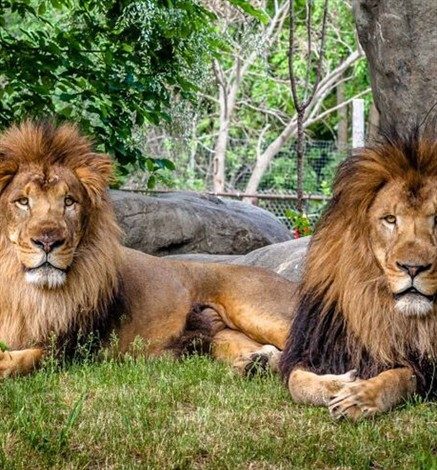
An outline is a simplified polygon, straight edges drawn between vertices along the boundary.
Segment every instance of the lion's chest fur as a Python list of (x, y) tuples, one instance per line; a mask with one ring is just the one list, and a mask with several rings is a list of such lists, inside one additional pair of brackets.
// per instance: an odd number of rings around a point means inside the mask
[(106, 315), (107, 306), (113, 302), (113, 296), (118, 284), (116, 268), (104, 269), (103, 264), (88, 257), (86, 262), (77, 263), (70, 273), (66, 285), (61, 289), (43, 289), (27, 284), (24, 279), (23, 272), (10, 250), (0, 250), (0, 340), (7, 344), (11, 349), (18, 349), (40, 345), (46, 345), (54, 338), (69, 335), (72, 331), (89, 330), (98, 319), (99, 315)]
[[(10, 348), (17, 349), (48, 343), (51, 337), (56, 337), (68, 331), (72, 326), (73, 322), (83, 321), (85, 316), (91, 314), (91, 306), (86, 307), (80, 303), (75, 305), (61, 293), (43, 291), (39, 293), (37, 288), (23, 286), (20, 290), (10, 289), (6, 292), (1, 292), (2, 304), (0, 311), (0, 339), (6, 343)], [(23, 289), (27, 289), (24, 294)]]

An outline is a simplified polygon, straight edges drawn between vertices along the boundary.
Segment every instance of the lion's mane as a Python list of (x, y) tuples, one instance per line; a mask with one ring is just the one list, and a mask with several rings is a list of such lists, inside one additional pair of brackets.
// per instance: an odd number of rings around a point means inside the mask
[(56, 291), (36, 289), (26, 283), (22, 274), (22, 268), (5, 233), (6, 222), (4, 214), (0, 214), (0, 314), (4, 335), (1, 339), (13, 348), (24, 348), (30, 346), (47, 344), (51, 336), (56, 337), (64, 347), (73, 347), (78, 335), (87, 335), (93, 332), (101, 335), (108, 331), (117, 319), (122, 295), (122, 289), (117, 271), (118, 260), (120, 255), (120, 235), (107, 194), (107, 184), (112, 174), (112, 164), (109, 157), (93, 152), (89, 141), (80, 134), (74, 125), (66, 124), (58, 127), (45, 123), (38, 124), (28, 121), (5, 132), (0, 138), (0, 200), (6, 186), (13, 183), (14, 176), (20, 173), (22, 167), (31, 165), (44, 170), (54, 165), (66, 167), (72, 170), (80, 181), (87, 195), (87, 206), (83, 224), (82, 237), (65, 285)]
[(311, 241), (307, 257), (295, 315), (287, 345), (281, 360), (282, 373), (286, 379), (294, 367), (299, 366), (317, 373), (342, 373), (355, 368), (361, 378), (369, 378), (387, 368), (408, 365), (414, 369), (419, 379), (419, 391), (425, 394), (437, 386), (432, 384), (437, 357), (437, 309), (435, 305), (433, 313), (424, 318), (402, 316), (394, 310), (393, 298), (370, 247), (367, 213), (378, 191), (388, 182), (395, 178), (402, 178), (410, 189), (413, 197), (426, 178), (437, 177), (437, 144), (434, 138), (420, 137), (417, 130), (406, 136), (387, 134), (381, 142), (346, 159), (339, 168), (334, 184), (332, 201), (323, 216)]

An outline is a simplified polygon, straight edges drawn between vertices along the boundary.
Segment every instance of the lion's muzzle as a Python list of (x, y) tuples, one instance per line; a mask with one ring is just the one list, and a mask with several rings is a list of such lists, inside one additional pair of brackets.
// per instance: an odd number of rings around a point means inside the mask
[(48, 254), (56, 248), (61, 247), (65, 242), (65, 238), (60, 235), (56, 233), (50, 234), (43, 234), (36, 238), (32, 238), (31, 241), (36, 247), (41, 248), (44, 252)]
[(428, 294), (421, 291), (412, 285), (412, 286), (394, 295), (395, 301), (395, 306), (398, 311), (408, 316), (425, 316), (432, 312), (436, 296), (435, 294)]
[(29, 237), (29, 241), (28, 245), (32, 252), (26, 251), (22, 254), (25, 274), (25, 278), (28, 283), (40, 288), (54, 289), (63, 285), (66, 281), (68, 268), (72, 260), (72, 250), (68, 246), (63, 230), (59, 229), (52, 229), (50, 230), (42, 231)]

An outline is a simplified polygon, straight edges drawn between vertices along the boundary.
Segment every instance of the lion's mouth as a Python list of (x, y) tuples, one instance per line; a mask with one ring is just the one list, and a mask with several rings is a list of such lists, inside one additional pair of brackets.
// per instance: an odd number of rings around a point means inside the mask
[(39, 288), (55, 289), (60, 287), (65, 284), (67, 276), (67, 270), (54, 266), (51, 262), (45, 261), (37, 267), (25, 269), (25, 277), (27, 282), (32, 285)]
[(406, 289), (403, 291), (395, 294), (395, 299), (398, 300), (402, 299), (406, 296), (416, 296), (419, 298), (424, 298), (431, 302), (435, 300), (436, 295), (429, 295), (422, 292), (418, 290), (414, 287), (409, 287), (411, 288)]
[(27, 267), (25, 268), (25, 272), (30, 273), (30, 272), (34, 272), (38, 270), (51, 269), (57, 270), (63, 273), (67, 273), (67, 269), (64, 269), (56, 266), (52, 264), (48, 261), (46, 261), (35, 267), (30, 267), (32, 268)]

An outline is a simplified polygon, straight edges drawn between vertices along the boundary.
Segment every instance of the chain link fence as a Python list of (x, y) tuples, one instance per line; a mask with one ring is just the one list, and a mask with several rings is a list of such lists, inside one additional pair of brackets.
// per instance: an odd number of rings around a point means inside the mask
[[(290, 143), (280, 151), (270, 163), (262, 178), (255, 194), (246, 194), (246, 187), (253, 170), (256, 158), (253, 147), (249, 146), (247, 140), (231, 138), (228, 145), (227, 160), (226, 188), (224, 192), (216, 195), (223, 198), (230, 198), (252, 203), (273, 213), (286, 225), (291, 229), (295, 228), (297, 176), (295, 141)], [(304, 173), (305, 212), (311, 225), (316, 222), (330, 197), (332, 183), (338, 164), (347, 157), (348, 149), (344, 148), (340, 149), (335, 141), (309, 140), (305, 144)], [(214, 150), (206, 145), (196, 147), (195, 162), (191, 161), (190, 167), (191, 175), (203, 182), (203, 189), (197, 191), (201, 193), (215, 194), (212, 190), (212, 174)], [(155, 191), (143, 191), (145, 183), (130, 188), (151, 194), (169, 191), (166, 187), (157, 187)], [(180, 172), (178, 176), (182, 182), (186, 181), (183, 163), (176, 160), (176, 172)], [(178, 190), (190, 190), (194, 189), (183, 184), (178, 186)]]
[[(229, 188), (228, 194), (222, 194), (221, 197), (231, 197), (250, 202), (273, 213), (286, 225), (291, 229), (295, 228), (294, 219), (296, 204), (297, 175), (295, 142), (292, 142), (289, 146), (281, 151), (271, 162), (260, 183), (257, 193), (248, 197), (244, 197), (246, 187), (253, 169), (253, 164), (245, 163), (238, 171), (228, 175), (228, 181), (232, 182)], [(310, 140), (306, 142), (305, 147), (304, 172), (305, 212), (311, 224), (316, 222), (330, 197), (332, 184), (338, 164), (347, 157), (348, 148), (339, 149), (335, 141)], [(241, 155), (243, 142), (230, 140), (230, 151)]]

